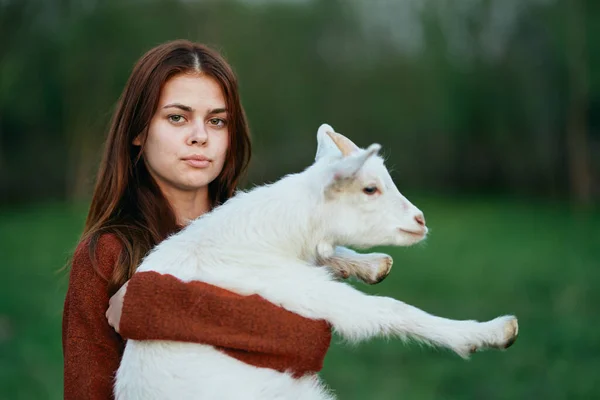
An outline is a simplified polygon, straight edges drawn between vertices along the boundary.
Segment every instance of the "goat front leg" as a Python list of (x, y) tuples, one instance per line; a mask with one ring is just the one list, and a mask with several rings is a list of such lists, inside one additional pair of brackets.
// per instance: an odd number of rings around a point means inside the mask
[(390, 273), (393, 262), (392, 256), (382, 253), (370, 253), (362, 254), (345, 247), (337, 246), (332, 255), (319, 256), (317, 261), (319, 265), (325, 266), (331, 269), (338, 278), (346, 279), (352, 276), (357, 278), (368, 284), (377, 284), (387, 277)]

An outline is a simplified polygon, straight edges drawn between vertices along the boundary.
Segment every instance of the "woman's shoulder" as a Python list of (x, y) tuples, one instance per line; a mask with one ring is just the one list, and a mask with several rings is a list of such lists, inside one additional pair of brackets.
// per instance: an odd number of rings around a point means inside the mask
[(87, 269), (95, 266), (98, 272), (105, 277), (109, 277), (112, 273), (114, 266), (120, 255), (123, 245), (115, 233), (102, 233), (93, 244), (91, 238), (87, 238), (80, 241), (73, 254), (72, 263), (72, 268), (75, 269), (83, 268)]

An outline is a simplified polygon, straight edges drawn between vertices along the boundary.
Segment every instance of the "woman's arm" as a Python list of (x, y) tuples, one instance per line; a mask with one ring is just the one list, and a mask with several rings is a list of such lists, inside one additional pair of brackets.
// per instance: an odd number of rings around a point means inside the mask
[[(113, 398), (113, 379), (120, 362), (124, 345), (123, 340), (108, 324), (104, 315), (108, 305), (107, 282), (93, 268), (87, 243), (81, 243), (76, 250), (73, 259), (68, 288), (65, 300), (63, 315), (63, 330), (62, 334), (64, 363), (64, 400), (87, 399), (107, 400)], [(121, 250), (120, 242), (112, 235), (103, 235), (99, 240), (96, 251), (97, 268), (105, 276), (110, 276), (115, 262)]]
[(170, 275), (164, 275), (154, 272), (139, 272), (127, 284), (118, 331), (123, 337), (138, 340), (169, 340), (202, 343), (216, 346), (232, 356), (253, 365), (281, 370), (292, 370), (299, 374), (320, 370), (331, 339), (330, 325), (326, 322), (307, 319), (275, 305), (257, 295), (243, 296), (203, 282), (184, 282)]

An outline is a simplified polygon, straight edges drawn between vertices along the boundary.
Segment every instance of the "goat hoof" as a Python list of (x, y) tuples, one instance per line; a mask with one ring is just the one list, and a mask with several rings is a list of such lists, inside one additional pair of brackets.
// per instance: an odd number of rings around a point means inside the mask
[(499, 349), (506, 349), (513, 345), (517, 338), (518, 334), (518, 321), (516, 317), (512, 316), (503, 316), (491, 321), (495, 326), (494, 330), (497, 332), (496, 337), (488, 342), (487, 347)]
[(389, 274), (393, 265), (393, 261), (392, 257), (388, 255), (384, 255), (379, 262), (377, 270), (378, 272), (374, 280), (366, 283), (373, 284), (377, 284), (383, 281)]
[(518, 320), (514, 317), (507, 322), (504, 329), (505, 335), (506, 340), (502, 348), (506, 349), (514, 344), (518, 336)]

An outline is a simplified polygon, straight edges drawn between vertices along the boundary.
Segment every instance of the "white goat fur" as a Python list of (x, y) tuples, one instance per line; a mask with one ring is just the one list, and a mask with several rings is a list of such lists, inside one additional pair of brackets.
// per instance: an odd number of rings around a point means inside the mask
[[(191, 223), (188, 227), (159, 244), (143, 261), (138, 270), (171, 274), (184, 281), (203, 281), (243, 295), (258, 294), (273, 303), (307, 318), (328, 320), (338, 334), (351, 341), (358, 341), (381, 335), (409, 338), (448, 348), (465, 357), (476, 349), (488, 347), (503, 347), (511, 343), (517, 333), (516, 319), (508, 315), (483, 323), (473, 321), (456, 321), (434, 316), (395, 299), (367, 295), (345, 283), (337, 281), (329, 269), (315, 267), (315, 261), (334, 255), (336, 246), (348, 245), (364, 248), (380, 245), (411, 245), (425, 237), (426, 228), (414, 218), (422, 213), (398, 192), (378, 152), (380, 145), (374, 144), (365, 150), (358, 148), (328, 125), (322, 125), (317, 133), (318, 149), (315, 163), (301, 173), (289, 175), (274, 183), (238, 194), (221, 206)], [(161, 341), (140, 341), (128, 340), (116, 379), (115, 393), (118, 400), (181, 399), (334, 399), (333, 395), (315, 374), (296, 379), (289, 374), (245, 364), (207, 345)], [(363, 192), (364, 187), (377, 187), (377, 193), (370, 195)]]

